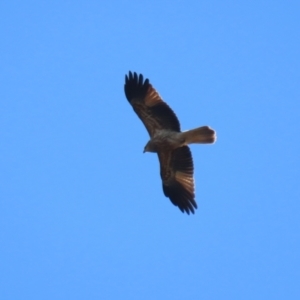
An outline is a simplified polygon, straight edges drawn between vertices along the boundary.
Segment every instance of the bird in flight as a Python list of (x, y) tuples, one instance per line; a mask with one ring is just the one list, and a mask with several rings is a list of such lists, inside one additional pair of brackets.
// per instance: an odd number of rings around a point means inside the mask
[(124, 89), (126, 97), (133, 109), (145, 126), (150, 136), (150, 139), (144, 148), (144, 152), (152, 152), (157, 153), (160, 164), (160, 173), (164, 195), (169, 198), (174, 205), (187, 214), (194, 213), (197, 206), (195, 199), (194, 176), (193, 178), (194, 169), (192, 156), (188, 144), (210, 144), (215, 142), (216, 138), (216, 134), (214, 130), (207, 126), (198, 127), (198, 128), (181, 132), (179, 120), (171, 108), (162, 99), (156, 90), (153, 88), (148, 79), (144, 79), (142, 74), (129, 72), (125, 77), (125, 82)]

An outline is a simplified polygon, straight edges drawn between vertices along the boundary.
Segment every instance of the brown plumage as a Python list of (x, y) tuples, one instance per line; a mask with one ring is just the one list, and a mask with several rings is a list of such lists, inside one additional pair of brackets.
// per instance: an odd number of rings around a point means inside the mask
[(150, 136), (150, 140), (145, 147), (144, 152), (157, 152), (160, 164), (160, 173), (163, 185), (163, 191), (166, 197), (183, 212), (189, 213), (193, 213), (197, 206), (195, 199), (193, 171), (194, 170), (191, 152), (187, 145), (193, 143), (212, 143), (216, 140), (215, 131), (207, 126), (203, 126), (189, 131), (181, 132), (179, 120), (171, 108), (162, 100), (160, 96), (152, 86), (148, 79), (144, 80), (143, 75), (130, 72), (126, 75), (124, 88), (126, 97), (130, 104), (145, 126)]

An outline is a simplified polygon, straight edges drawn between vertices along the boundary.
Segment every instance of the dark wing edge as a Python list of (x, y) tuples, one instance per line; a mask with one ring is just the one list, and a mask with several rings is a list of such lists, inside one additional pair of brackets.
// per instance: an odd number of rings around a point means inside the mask
[(197, 208), (197, 204), (195, 200), (194, 186), (193, 169), (194, 171), (192, 156), (191, 152), (188, 146), (184, 146), (174, 150), (168, 155), (172, 157), (159, 153), (159, 158), (161, 166), (161, 175), (163, 183), (163, 191), (166, 197), (168, 197), (174, 205), (178, 207), (182, 212), (186, 212), (187, 214), (194, 213)]
[(150, 136), (153, 136), (156, 130), (163, 129), (167, 129), (179, 132), (180, 130), (180, 125), (179, 121), (177, 117), (171, 108), (162, 100), (160, 96), (157, 92), (152, 86), (149, 82), (149, 79), (144, 79), (142, 74), (140, 74), (129, 72), (129, 74), (125, 76), (125, 82), (124, 89), (126, 97), (129, 102), (132, 106), (134, 110), (141, 120), (145, 126), (148, 131)]

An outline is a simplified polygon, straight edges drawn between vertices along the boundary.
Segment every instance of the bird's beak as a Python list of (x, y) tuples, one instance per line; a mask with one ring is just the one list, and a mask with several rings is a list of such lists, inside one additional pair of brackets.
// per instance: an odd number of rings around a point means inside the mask
[(144, 148), (143, 153), (145, 153), (146, 152)]

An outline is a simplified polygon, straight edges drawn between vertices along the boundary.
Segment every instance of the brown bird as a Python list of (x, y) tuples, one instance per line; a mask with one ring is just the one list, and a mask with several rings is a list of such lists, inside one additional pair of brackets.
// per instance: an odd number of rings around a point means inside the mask
[(132, 106), (134, 110), (145, 126), (151, 138), (144, 148), (144, 152), (154, 152), (158, 154), (160, 165), (160, 173), (165, 196), (169, 198), (174, 205), (187, 214), (193, 213), (197, 206), (195, 199), (193, 174), (194, 170), (191, 152), (187, 145), (192, 143), (201, 144), (207, 144), (214, 143), (216, 139), (216, 135), (214, 130), (207, 126), (203, 126), (192, 130), (181, 132), (179, 121), (172, 109), (165, 103), (155, 89), (153, 88), (148, 79), (144, 80), (143, 75), (130, 72), (125, 77), (125, 83), (124, 87), (126, 98)]

